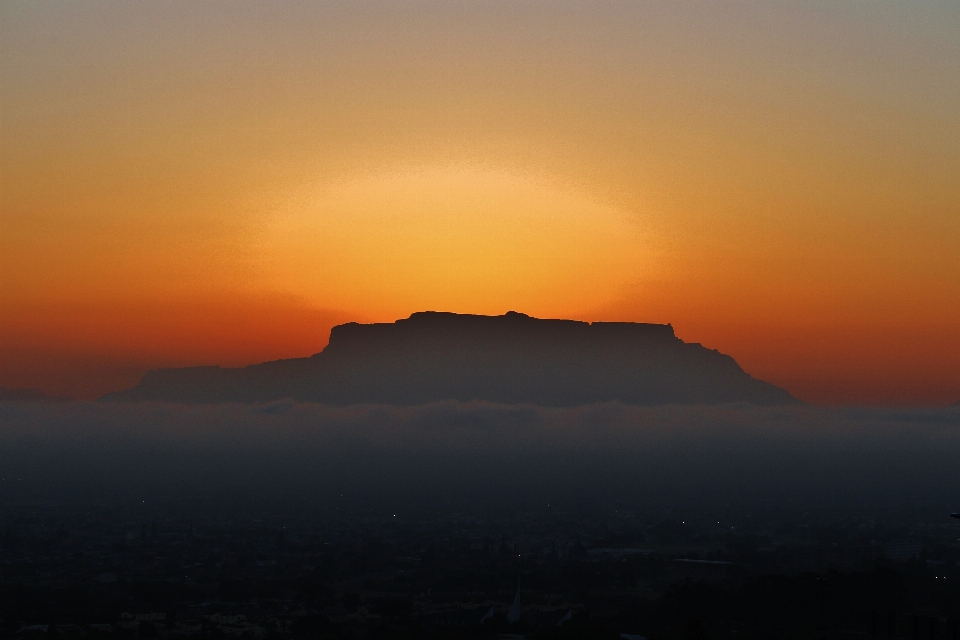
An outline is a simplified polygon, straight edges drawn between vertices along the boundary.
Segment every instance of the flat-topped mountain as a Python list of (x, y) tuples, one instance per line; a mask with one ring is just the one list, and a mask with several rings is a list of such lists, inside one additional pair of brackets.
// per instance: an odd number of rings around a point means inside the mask
[(392, 323), (362, 324), (350, 323), (333, 327), (327, 348), (311, 357), (268, 362), (241, 368), (195, 367), (149, 371), (134, 388), (107, 396), (103, 399), (128, 401), (213, 402), (261, 402), (284, 398), (338, 405), (376, 403), (403, 406), (449, 399), (566, 406), (612, 401), (644, 405), (748, 402), (761, 405), (798, 403), (787, 391), (751, 377), (728, 355), (677, 339), (671, 325), (536, 319), (514, 311), (498, 317), (434, 312), (422, 312)]

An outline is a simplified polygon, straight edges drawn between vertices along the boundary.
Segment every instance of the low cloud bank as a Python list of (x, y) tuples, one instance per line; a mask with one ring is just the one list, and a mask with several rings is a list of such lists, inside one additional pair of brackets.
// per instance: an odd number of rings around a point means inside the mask
[(960, 408), (916, 410), (721, 407), (634, 407), (614, 403), (566, 409), (446, 402), (401, 409), (382, 406), (331, 407), (282, 401), (263, 405), (204, 405), (77, 403), (51, 405), (19, 403), (0, 404), (0, 450), (5, 500), (44, 499), (98, 500), (223, 495), (315, 503), (354, 499), (386, 504), (400, 501), (413, 507), (465, 499), (493, 506), (553, 502), (612, 502), (651, 507), (770, 504), (862, 509), (938, 506), (953, 510), (960, 506)]

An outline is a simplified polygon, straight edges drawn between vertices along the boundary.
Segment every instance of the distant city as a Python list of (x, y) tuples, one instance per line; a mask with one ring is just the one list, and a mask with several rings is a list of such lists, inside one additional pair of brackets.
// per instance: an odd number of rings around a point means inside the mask
[(0, 612), (3, 638), (487, 638), (846, 638), (863, 637), (954, 638), (959, 631), (955, 605), (960, 595), (960, 524), (937, 512), (887, 513), (883, 519), (832, 513), (800, 513), (767, 505), (751, 512), (721, 509), (699, 513), (643, 512), (609, 505), (493, 511), (452, 504), (395, 514), (343, 506), (326, 511), (303, 509), (295, 503), (260, 507), (214, 499), (113, 504), (6, 503), (0, 521)]
[(412, 407), (369, 405), (338, 407), (287, 401), (236, 404), (94, 403), (17, 401), (0, 404), (0, 640), (196, 638), (334, 639), (637, 639), (657, 640), (878, 637), (946, 640), (960, 634), (960, 518), (960, 467), (960, 410), (952, 408), (905, 410), (829, 409), (798, 405), (758, 407), (748, 405), (644, 407), (612, 403), (563, 408), (448, 401)]

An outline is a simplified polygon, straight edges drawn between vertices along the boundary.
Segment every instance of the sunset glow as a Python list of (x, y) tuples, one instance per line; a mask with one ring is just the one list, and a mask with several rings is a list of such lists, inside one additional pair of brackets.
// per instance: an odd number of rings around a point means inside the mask
[(731, 354), (748, 372), (812, 403), (940, 406), (960, 399), (960, 5), (956, 3), (862, 2), (707, 3), (629, 3), (3, 3), (0, 9), (0, 384), (88, 399), (133, 385), (148, 368), (194, 364), (233, 366), (315, 353), (324, 347), (331, 326), (348, 321), (390, 321), (423, 309), (492, 314), (515, 310), (540, 317), (672, 323), (679, 337)]

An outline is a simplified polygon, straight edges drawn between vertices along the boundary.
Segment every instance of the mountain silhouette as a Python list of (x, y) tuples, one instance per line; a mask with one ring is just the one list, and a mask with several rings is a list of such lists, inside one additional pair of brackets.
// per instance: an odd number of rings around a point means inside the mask
[(448, 399), (567, 406), (613, 401), (642, 405), (750, 403), (761, 405), (798, 403), (788, 392), (750, 376), (728, 355), (677, 339), (671, 325), (538, 319), (514, 311), (498, 317), (437, 312), (420, 312), (392, 323), (363, 324), (349, 323), (333, 327), (327, 348), (311, 357), (273, 361), (235, 369), (209, 366), (154, 370), (146, 373), (136, 387), (103, 397), (108, 400), (196, 403), (217, 402), (263, 402), (284, 398), (338, 405), (372, 403), (407, 406)]
[(65, 402), (70, 399), (62, 396), (50, 396), (46, 394), (41, 390), (37, 389), (0, 387), (0, 401), (5, 402), (21, 402), (44, 403)]

